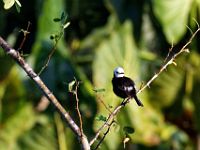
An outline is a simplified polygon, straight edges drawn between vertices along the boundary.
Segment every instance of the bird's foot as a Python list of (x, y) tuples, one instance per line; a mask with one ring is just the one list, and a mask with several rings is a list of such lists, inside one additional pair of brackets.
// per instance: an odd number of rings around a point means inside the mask
[(126, 98), (122, 101), (121, 105), (125, 106), (126, 104), (130, 102), (131, 98)]

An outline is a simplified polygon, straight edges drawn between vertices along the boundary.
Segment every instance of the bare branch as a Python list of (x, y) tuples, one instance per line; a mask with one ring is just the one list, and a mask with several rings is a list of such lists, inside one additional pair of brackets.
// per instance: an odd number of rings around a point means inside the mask
[(81, 136), (83, 136), (83, 130), (82, 119), (81, 114), (79, 108), (79, 102), (78, 93), (79, 81), (76, 80), (75, 83), (76, 84), (75, 87), (75, 92), (74, 92), (76, 100), (76, 108), (78, 115), (79, 119), (80, 127)]
[(138, 94), (142, 92), (146, 87), (149, 87), (152, 82), (166, 69), (170, 64), (174, 64), (175, 59), (181, 54), (181, 53), (186, 52), (188, 53), (189, 51), (186, 47), (190, 44), (196, 35), (200, 30), (200, 28), (198, 28), (191, 37), (185, 45), (181, 48), (179, 52), (175, 53), (160, 69), (146, 84), (147, 85), (145, 85), (136, 93)]
[(23, 32), (23, 34), (24, 36), (22, 41), (18, 49), (18, 51), (21, 50), (26, 40), (28, 34), (30, 33), (29, 30), (31, 24), (29, 21), (26, 29), (27, 30), (21, 29), (20, 33), (21, 32)]
[(107, 119), (104, 123), (98, 130), (94, 138), (90, 141), (90, 145), (91, 145), (96, 141), (100, 134), (103, 129), (109, 125), (109, 122), (112, 122), (114, 118), (122, 107), (126, 106), (122, 104), (118, 106), (113, 110), (112, 114), (111, 112)]
[(57, 110), (61, 115), (74, 133), (77, 137), (82, 146), (82, 149), (86, 150), (90, 150), (90, 146), (87, 139), (85, 135), (81, 135), (81, 133), (80, 129), (69, 114), (59, 102), (55, 96), (53, 94), (47, 87), (43, 82), (41, 79), (33, 70), (25, 61), (24, 58), (21, 57), (19, 52), (9, 46), (7, 42), (1, 37), (0, 38), (0, 45), (7, 54), (13, 58), (26, 73), (34, 82), (36, 84), (37, 84), (40, 89), (49, 101), (54, 105)]
[(47, 59), (45, 61), (44, 65), (40, 71), (39, 71), (38, 75), (40, 75), (45, 69), (48, 65), (51, 59), (51, 58), (56, 50), (57, 45), (59, 40), (60, 40), (61, 37), (59, 37), (59, 39), (55, 41), (55, 45), (54, 43), (53, 47), (50, 52)]
[(97, 145), (94, 149), (95, 150), (97, 150), (101, 143), (102, 143), (106, 136), (109, 132), (111, 127), (115, 121), (113, 120), (108, 126), (108, 127), (107, 131), (106, 131), (101, 139)]

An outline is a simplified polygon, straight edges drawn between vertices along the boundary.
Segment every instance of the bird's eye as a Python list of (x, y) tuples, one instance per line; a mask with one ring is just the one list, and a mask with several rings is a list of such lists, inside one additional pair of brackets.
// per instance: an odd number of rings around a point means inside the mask
[(119, 74), (125, 74), (122, 72), (116, 72)]

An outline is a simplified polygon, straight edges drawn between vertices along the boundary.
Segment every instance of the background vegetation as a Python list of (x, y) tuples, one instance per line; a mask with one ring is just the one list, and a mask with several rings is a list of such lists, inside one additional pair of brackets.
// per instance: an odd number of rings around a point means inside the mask
[[(36, 72), (40, 71), (55, 43), (54, 37), (61, 32), (60, 23), (53, 18), (59, 18), (62, 12), (66, 12), (70, 26), (65, 29), (64, 38), (61, 38), (47, 68), (41, 73), (41, 77), (62, 104), (78, 122), (78, 118), (76, 113), (74, 96), (68, 92), (68, 83), (75, 78), (82, 81), (79, 90), (80, 108), (83, 119), (83, 129), (88, 137), (92, 138), (97, 130), (103, 122), (101, 117), (106, 117), (109, 113), (102, 104), (101, 99), (111, 109), (122, 101), (112, 93), (111, 81), (113, 74), (113, 69), (117, 66), (124, 67), (126, 75), (134, 79), (138, 88), (158, 71), (172, 45), (176, 53), (187, 41), (197, 26), (196, 22), (200, 22), (200, 0), (194, 0), (116, 0), (42, 0), (34, 0), (30, 1), (20, 0), (22, 6), (19, 14), (14, 6), (8, 10), (5, 10), (3, 1), (0, 2), (0, 34), (14, 47), (18, 49), (24, 36), (20, 29), (25, 30), (29, 21), (31, 22), (28, 36), (20, 51)], [(176, 150), (183, 149), (187, 150), (200, 148), (200, 41), (200, 35), (197, 35), (190, 45), (190, 53), (182, 55), (176, 60), (177, 66), (171, 66), (153, 82), (150, 88), (138, 95), (144, 104), (145, 108), (139, 108), (133, 101), (125, 107), (116, 118), (117, 122), (103, 142), (101, 149), (117, 150), (123, 149), (123, 139), (128, 136), (131, 140), (126, 145), (126, 149), (172, 149)], [(51, 105), (44, 101), (44, 97), (37, 88), (14, 62), (0, 50), (0, 150), (16, 150), (27, 149), (31, 150), (80, 149), (76, 138)], [(129, 134), (124, 131), (124, 127), (130, 127), (134, 128), (134, 133)]]

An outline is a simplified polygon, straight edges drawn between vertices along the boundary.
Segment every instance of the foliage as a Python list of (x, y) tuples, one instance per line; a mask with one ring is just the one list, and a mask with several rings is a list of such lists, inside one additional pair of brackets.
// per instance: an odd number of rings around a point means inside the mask
[[(197, 25), (194, 20), (199, 21), (200, 0), (182, 0), (164, 1), (160, 0), (144, 1), (129, 1), (125, 0), (99, 1), (87, 0), (83, 1), (59, 0), (48, 0), (42, 1), (36, 0), (32, 6), (27, 2), (22, 2), (21, 12), (18, 14), (11, 9), (7, 10), (1, 10), (0, 19), (0, 32), (16, 49), (22, 40), (22, 36), (14, 30), (20, 30), (30, 20), (33, 25), (22, 49), (24, 53), (28, 54), (27, 60), (37, 73), (42, 69), (49, 54), (56, 43), (56, 48), (46, 69), (41, 73), (41, 77), (62, 104), (78, 122), (78, 118), (75, 108), (75, 100), (72, 93), (74, 84), (74, 78), (81, 82), (78, 93), (80, 102), (80, 109), (83, 120), (83, 129), (88, 137), (92, 138), (97, 130), (104, 122), (109, 113), (107, 109), (111, 110), (122, 101), (112, 93), (111, 81), (113, 74), (113, 69), (117, 66), (124, 67), (126, 75), (134, 79), (137, 89), (141, 86), (142, 82), (146, 82), (158, 69), (162, 64), (172, 44), (177, 52), (191, 34), (187, 27), (194, 31)], [(138, 108), (134, 101), (121, 110), (103, 143), (100, 149), (120, 149), (124, 147), (123, 139), (130, 139), (126, 144), (126, 149), (132, 149), (136, 144), (139, 149), (195, 149), (197, 146), (195, 142), (199, 137), (200, 126), (199, 113), (200, 67), (199, 34), (196, 41), (192, 41), (190, 48), (190, 54), (179, 57), (176, 61), (177, 66), (171, 66), (153, 82), (150, 88), (138, 95), (144, 104), (144, 108)], [(40, 92), (16, 64), (0, 50), (0, 147), (4, 149), (36, 149), (40, 150), (51, 149), (80, 149), (75, 137), (50, 104), (44, 111), (37, 110), (37, 106), (42, 102), (42, 96)], [(19, 1), (4, 1), (4, 8), (8, 9), (15, 4), (21, 6)], [(13, 24), (20, 20), (20, 24)], [(29, 20), (30, 15), (34, 19)], [(30, 50), (26, 49), (29, 44)], [(30, 14), (25, 13), (30, 10)], [(11, 20), (8, 16), (13, 16)]]
[(4, 9), (9, 9), (15, 4), (17, 11), (20, 12), (21, 3), (17, 0), (3, 0), (4, 4)]

